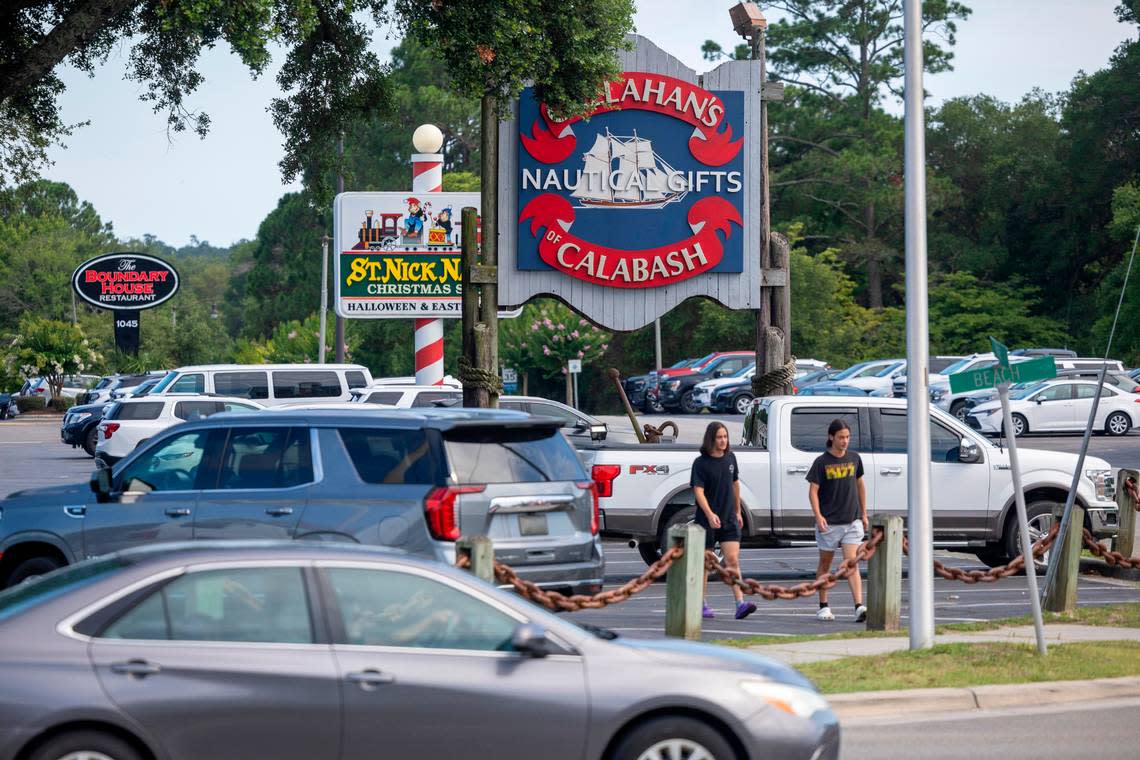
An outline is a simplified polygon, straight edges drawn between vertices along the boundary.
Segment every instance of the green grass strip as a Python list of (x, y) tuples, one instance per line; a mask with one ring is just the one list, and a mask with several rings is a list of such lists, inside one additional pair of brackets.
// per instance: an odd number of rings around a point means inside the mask
[(1140, 642), (1078, 642), (1051, 646), (1046, 657), (1039, 657), (1033, 645), (994, 643), (938, 645), (930, 649), (901, 651), (879, 656), (859, 656), (797, 666), (798, 670), (813, 681), (822, 692), (831, 693), (945, 687), (968, 687), (996, 684), (1090, 679), (1140, 675)]

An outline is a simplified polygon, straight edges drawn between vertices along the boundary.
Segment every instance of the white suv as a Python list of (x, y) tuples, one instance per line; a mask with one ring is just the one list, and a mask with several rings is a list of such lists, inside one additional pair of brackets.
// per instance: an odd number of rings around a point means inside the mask
[(263, 405), (247, 399), (229, 398), (198, 395), (172, 395), (168, 396), (146, 396), (136, 399), (126, 399), (112, 403), (98, 426), (98, 442), (96, 448), (96, 459), (108, 464), (113, 464), (124, 457), (149, 438), (171, 426), (184, 421), (197, 419), (221, 412), (251, 412), (264, 409)]

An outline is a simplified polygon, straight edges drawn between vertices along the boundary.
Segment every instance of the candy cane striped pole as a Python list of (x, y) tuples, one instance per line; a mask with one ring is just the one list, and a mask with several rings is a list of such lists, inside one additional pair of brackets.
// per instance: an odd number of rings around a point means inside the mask
[[(444, 343), (442, 319), (414, 319), (415, 379), (417, 385), (436, 385), (442, 383), (444, 375)], [(412, 191), (417, 197), (422, 194), (442, 192), (443, 153), (416, 153), (411, 156), (413, 178)], [(424, 127), (419, 127), (414, 142), (421, 143), (417, 138)], [(422, 144), (416, 144), (418, 150)]]

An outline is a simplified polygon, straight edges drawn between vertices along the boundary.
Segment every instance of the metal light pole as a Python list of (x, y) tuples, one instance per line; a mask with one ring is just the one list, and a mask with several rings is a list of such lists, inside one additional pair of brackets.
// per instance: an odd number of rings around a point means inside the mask
[(327, 279), (328, 275), (328, 262), (330, 237), (325, 234), (322, 238), (322, 249), (321, 290), (319, 326), (319, 352), (318, 363), (324, 364), (326, 357), (326, 334), (328, 291)]
[(932, 648), (934, 639), (933, 568), (928, 371), (928, 306), (923, 68), (921, 0), (904, 0), (905, 205), (906, 319), (908, 389), (907, 396), (908, 466), (909, 608), (910, 614), (909, 637), (911, 649)]
[[(339, 313), (335, 315), (335, 359), (337, 363), (344, 363), (346, 350), (345, 341), (345, 329), (344, 320)], [(342, 174), (338, 169), (337, 180), (337, 195), (344, 193), (344, 179)], [(344, 149), (344, 137), (343, 132), (339, 135), (338, 146), (338, 156), (343, 157)], [(324, 303), (322, 307), (322, 325), (324, 318), (324, 312), (327, 307), (327, 286), (322, 288)], [(322, 336), (322, 351), (324, 350), (324, 341)], [(327, 264), (322, 271), (327, 271)]]
[(661, 334), (661, 326), (660, 319), (654, 319), (654, 326), (655, 352), (655, 366), (658, 371), (663, 367), (662, 359)]

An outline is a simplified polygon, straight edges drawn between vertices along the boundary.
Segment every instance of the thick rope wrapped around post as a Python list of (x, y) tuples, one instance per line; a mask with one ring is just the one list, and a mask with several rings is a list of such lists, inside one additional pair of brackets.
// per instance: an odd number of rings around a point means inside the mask
[(777, 369), (752, 378), (751, 383), (753, 394), (757, 397), (767, 396), (777, 391), (782, 392), (784, 388), (792, 383), (795, 377), (796, 363), (796, 357), (792, 356), (787, 363)]
[(495, 373), (473, 366), (465, 356), (460, 356), (458, 360), (458, 376), (464, 386), (471, 386), (496, 395), (502, 395), (503, 385), (501, 377)]

